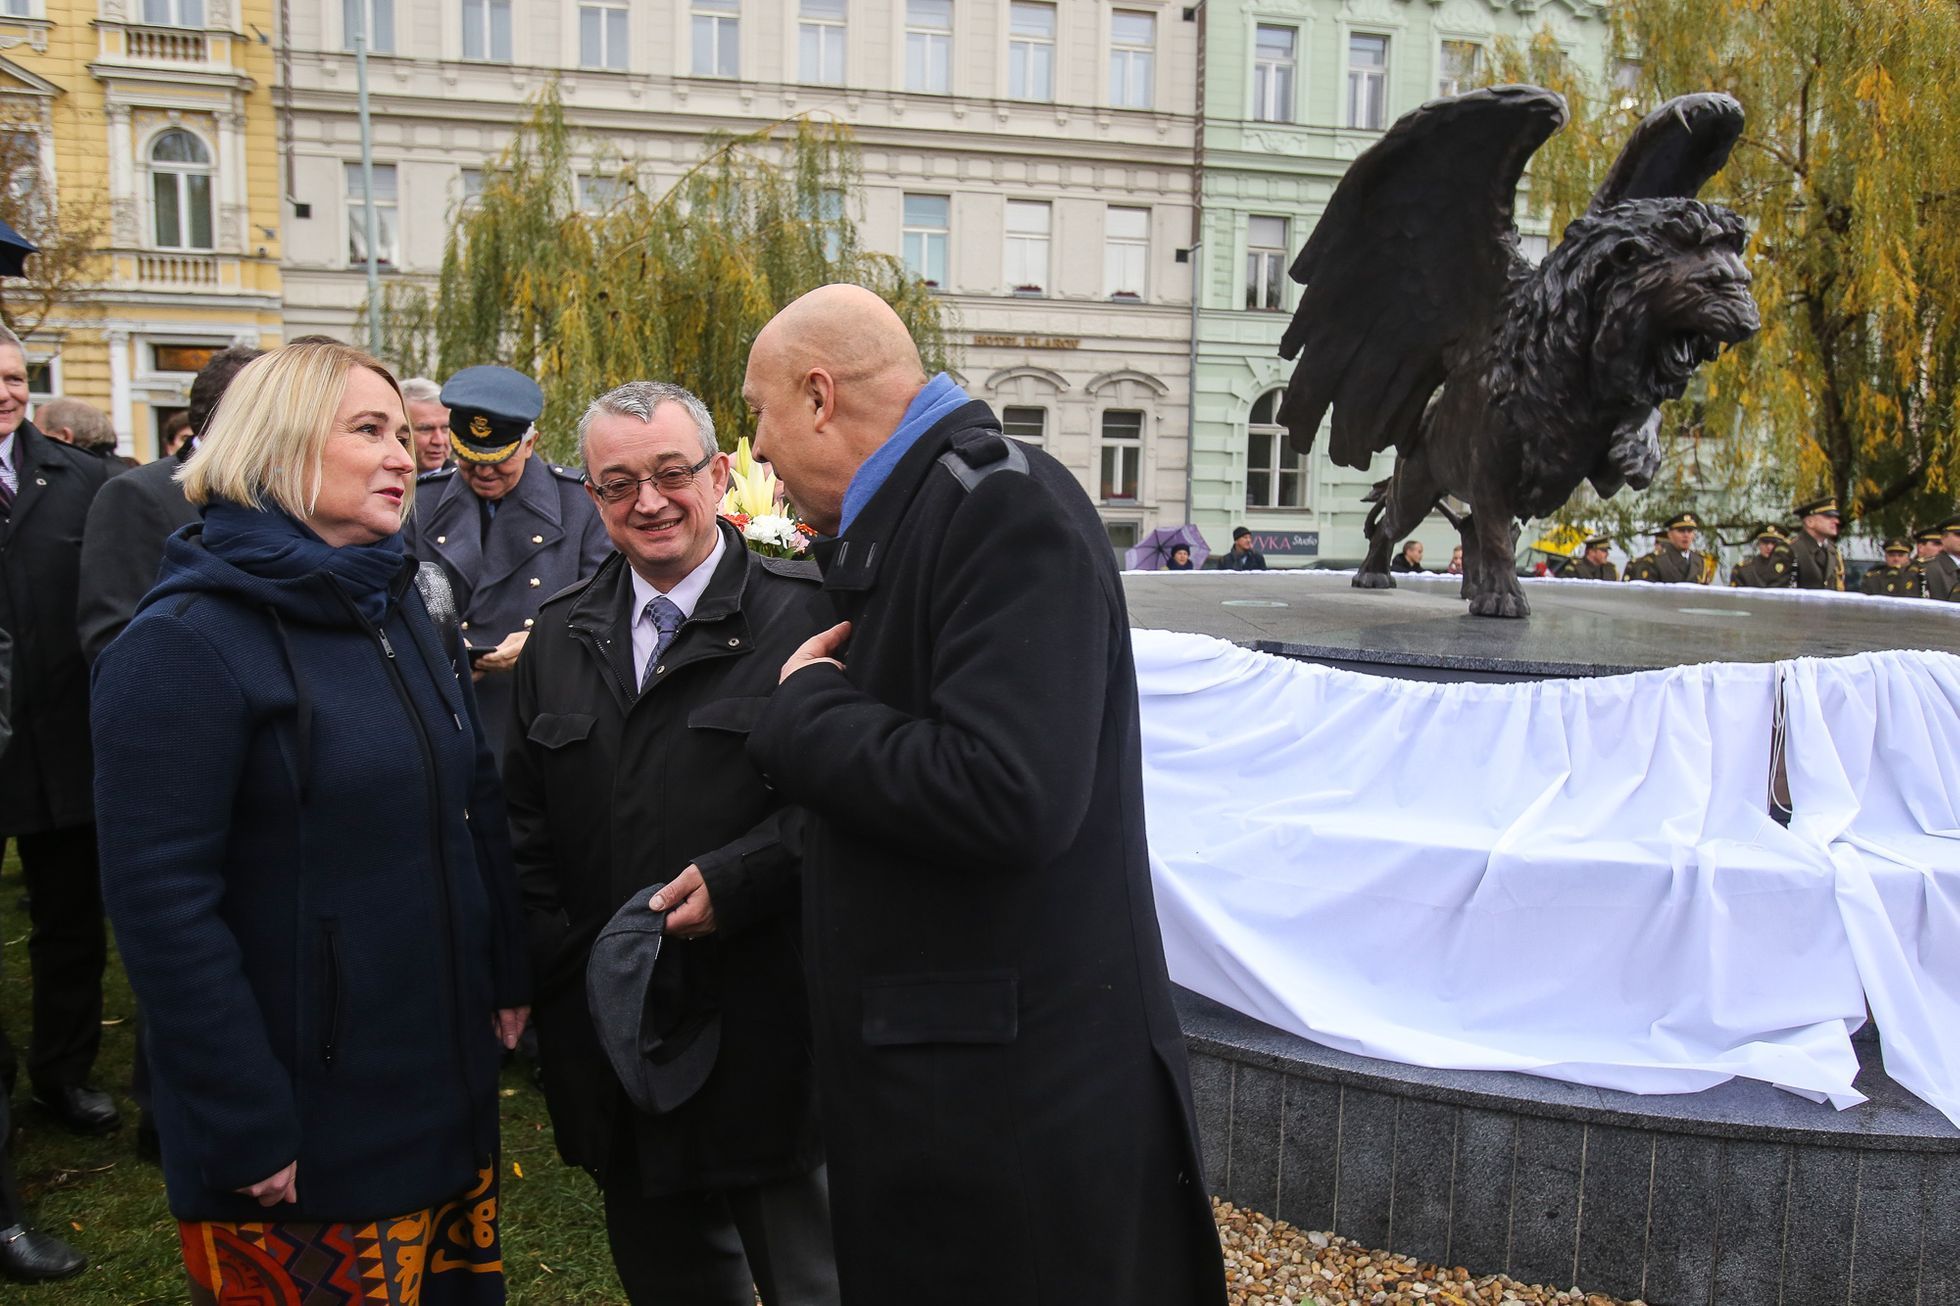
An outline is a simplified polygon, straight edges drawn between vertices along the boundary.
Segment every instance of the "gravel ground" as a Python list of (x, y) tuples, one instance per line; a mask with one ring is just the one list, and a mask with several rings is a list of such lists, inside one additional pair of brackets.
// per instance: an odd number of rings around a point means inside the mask
[(1465, 1268), (1432, 1265), (1390, 1252), (1372, 1250), (1330, 1233), (1299, 1231), (1287, 1223), (1213, 1199), (1227, 1273), (1230, 1306), (1394, 1306), (1500, 1306), (1505, 1303), (1580, 1306), (1644, 1306), (1599, 1294), (1518, 1283), (1504, 1276), (1473, 1277)]

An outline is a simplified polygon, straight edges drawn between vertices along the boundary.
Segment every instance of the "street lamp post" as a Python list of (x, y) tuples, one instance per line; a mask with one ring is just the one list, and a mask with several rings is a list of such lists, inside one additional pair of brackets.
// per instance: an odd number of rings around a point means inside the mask
[(374, 195), (373, 160), (367, 57), (369, 32), (369, 0), (358, 0), (356, 7), (361, 15), (354, 37), (362, 179), (364, 199), (364, 236), (368, 309), (368, 352), (379, 355), (381, 348), (381, 312), (378, 267), (378, 217)]

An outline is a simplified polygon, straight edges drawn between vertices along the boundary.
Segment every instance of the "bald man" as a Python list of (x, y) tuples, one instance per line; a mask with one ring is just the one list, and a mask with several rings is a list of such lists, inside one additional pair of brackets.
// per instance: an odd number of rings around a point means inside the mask
[(805, 949), (842, 1298), (854, 1306), (1033, 1306), (1094, 1301), (1139, 1306), (1212, 1306), (1225, 1300), (1218, 1238), (1203, 1185), (1182, 1037), (1172, 1006), (1145, 849), (1136, 694), (1123, 595), (1101, 520), (1071, 473), (1040, 450), (1003, 438), (995, 415), (944, 374), (928, 378), (906, 329), (880, 298), (858, 287), (828, 286), (796, 300), (756, 337), (743, 386), (756, 423), (754, 453), (774, 466), (804, 516), (828, 536), (813, 548), (839, 624), (796, 651), (748, 737), (750, 755), (786, 798), (811, 814), (803, 858)]

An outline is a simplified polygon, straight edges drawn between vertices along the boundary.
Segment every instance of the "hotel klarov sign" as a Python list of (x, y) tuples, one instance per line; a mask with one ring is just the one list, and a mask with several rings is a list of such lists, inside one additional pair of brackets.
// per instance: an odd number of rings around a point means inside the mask
[(974, 346), (985, 347), (1068, 350), (1078, 349), (1081, 344), (1081, 338), (1037, 335), (974, 334), (973, 339)]

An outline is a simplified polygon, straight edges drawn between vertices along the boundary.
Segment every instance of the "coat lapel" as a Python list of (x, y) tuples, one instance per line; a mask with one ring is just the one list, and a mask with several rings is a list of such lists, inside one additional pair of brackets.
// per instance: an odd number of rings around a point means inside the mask
[[(415, 546), (425, 555), (434, 554), (462, 586), (456, 596), (460, 610), (468, 611), (481, 553), (475, 496), (457, 474), (443, 480), (440, 490), (429, 505), (425, 524), (419, 521)], [(418, 517), (423, 510), (418, 504)]]
[(55, 489), (50, 479), (68, 474), (71, 469), (49, 449), (50, 439), (29, 421), (23, 421), (15, 433), (13, 454), (17, 483), (16, 498), (7, 523), (9, 535), (19, 531), (29, 515)]
[(556, 544), (564, 537), (559, 500), (551, 471), (542, 458), (532, 454), (516, 487), (499, 503), (488, 532), (477, 587), (485, 590), (515, 573), (534, 556)]

